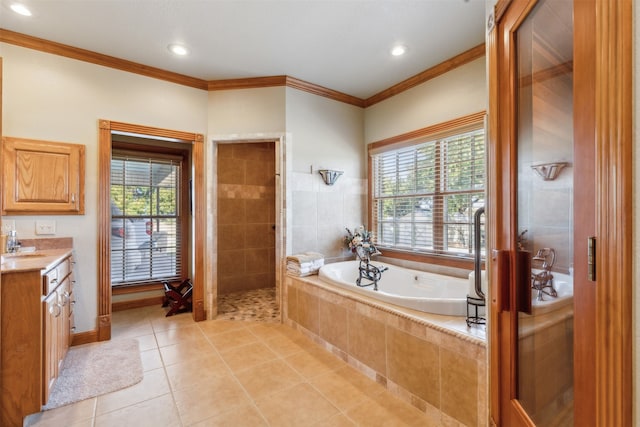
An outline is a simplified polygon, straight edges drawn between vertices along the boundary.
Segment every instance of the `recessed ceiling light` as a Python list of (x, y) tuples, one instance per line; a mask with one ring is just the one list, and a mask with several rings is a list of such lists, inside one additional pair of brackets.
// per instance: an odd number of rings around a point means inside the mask
[(30, 10), (24, 5), (19, 3), (15, 3), (10, 6), (10, 7), (14, 12), (24, 16), (31, 16), (32, 14)]
[(184, 46), (180, 44), (177, 44), (173, 43), (175, 44), (171, 44), (168, 46), (168, 50), (174, 54), (180, 56), (184, 56), (189, 54), (189, 50)]
[(405, 54), (407, 49), (405, 46), (401, 45), (396, 45), (398, 46), (393, 47), (391, 51), (391, 54), (394, 56), (401, 56)]

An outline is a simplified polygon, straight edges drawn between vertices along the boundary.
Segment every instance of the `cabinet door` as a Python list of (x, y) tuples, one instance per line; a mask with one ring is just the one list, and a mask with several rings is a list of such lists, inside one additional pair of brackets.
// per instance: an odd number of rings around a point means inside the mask
[(70, 276), (67, 276), (64, 280), (60, 287), (60, 296), (62, 308), (62, 313), (59, 319), (59, 324), (60, 330), (58, 336), (58, 352), (59, 366), (61, 369), (64, 358), (65, 357), (69, 347), (70, 338), (70, 334), (71, 296), (70, 287), (71, 285)]
[(58, 375), (59, 361), (59, 344), (60, 320), (62, 317), (62, 305), (60, 304), (58, 291), (56, 290), (49, 295), (43, 302), (43, 320), (44, 324), (43, 337), (44, 346), (43, 349), (43, 404), (48, 401), (50, 391)]
[(83, 145), (5, 137), (2, 140), (3, 193), (2, 198), (2, 214), (84, 214), (84, 168), (85, 154)]

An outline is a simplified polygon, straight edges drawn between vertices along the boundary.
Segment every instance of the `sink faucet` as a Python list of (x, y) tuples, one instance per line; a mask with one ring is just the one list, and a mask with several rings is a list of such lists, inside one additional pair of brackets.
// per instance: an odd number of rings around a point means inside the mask
[(557, 297), (557, 293), (553, 286), (553, 274), (551, 274), (551, 269), (555, 262), (556, 255), (554, 248), (543, 248), (538, 250), (536, 254), (532, 259), (532, 264), (543, 271), (539, 273), (532, 273), (532, 288), (538, 291), (537, 296), (537, 301), (543, 301), (543, 293), (552, 297)]
[(10, 230), (7, 239), (7, 247), (6, 249), (8, 253), (12, 253), (17, 252), (20, 246), (20, 244), (17, 239), (17, 235), (15, 230)]

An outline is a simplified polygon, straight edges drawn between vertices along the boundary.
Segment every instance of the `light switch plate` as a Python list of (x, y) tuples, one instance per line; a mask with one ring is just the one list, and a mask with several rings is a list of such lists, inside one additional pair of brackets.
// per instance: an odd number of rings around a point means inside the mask
[(9, 231), (14, 230), (15, 230), (16, 225), (15, 224), (15, 220), (2, 219), (2, 233), (7, 235)]
[(55, 234), (56, 229), (56, 225), (55, 220), (36, 220), (35, 233), (37, 235), (51, 235)]

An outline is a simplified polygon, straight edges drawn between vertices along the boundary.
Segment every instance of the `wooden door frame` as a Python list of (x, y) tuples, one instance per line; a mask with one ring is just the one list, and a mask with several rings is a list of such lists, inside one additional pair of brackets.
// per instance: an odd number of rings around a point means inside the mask
[(194, 228), (191, 234), (194, 240), (192, 257), (193, 263), (193, 320), (198, 321), (206, 319), (206, 313), (204, 308), (205, 250), (206, 243), (204, 149), (204, 138), (202, 134), (191, 133), (112, 121), (101, 119), (99, 123), (98, 207), (98, 303), (97, 336), (98, 341), (110, 340), (111, 336), (111, 316), (112, 310), (111, 297), (112, 291), (110, 266), (111, 262), (110, 249), (111, 239), (110, 220), (110, 178), (113, 132), (124, 132), (140, 136), (168, 138), (182, 144), (192, 145), (193, 195), (193, 208)]
[[(597, 272), (595, 334), (596, 426), (631, 426), (633, 419), (633, 380), (632, 371), (633, 319), (633, 255), (632, 250), (633, 220), (632, 149), (633, 141), (632, 92), (633, 82), (633, 57), (632, 0), (593, 0), (596, 41), (595, 52), (595, 207), (597, 248), (596, 253)], [(501, 277), (509, 268), (505, 253), (512, 250), (513, 243), (499, 236), (510, 235), (510, 209), (503, 208), (503, 190), (511, 191), (512, 173), (494, 168), (488, 183), (488, 242), (491, 251), (490, 370), (490, 414), (492, 425), (506, 425), (509, 421), (500, 409), (511, 403), (514, 386), (510, 375), (516, 366), (504, 349), (512, 344), (514, 333), (509, 324), (509, 294), (501, 285)], [(501, 95), (514, 89), (508, 71), (499, 67), (501, 56), (504, 64), (513, 64), (501, 44), (509, 41), (497, 32), (504, 14), (512, 4), (522, 3), (518, 0), (498, 0), (490, 19), (487, 43), (489, 67), (489, 93), (488, 154), (490, 161), (513, 156), (509, 149), (509, 141), (515, 137), (508, 126), (499, 125), (514, 121), (515, 108)]]

